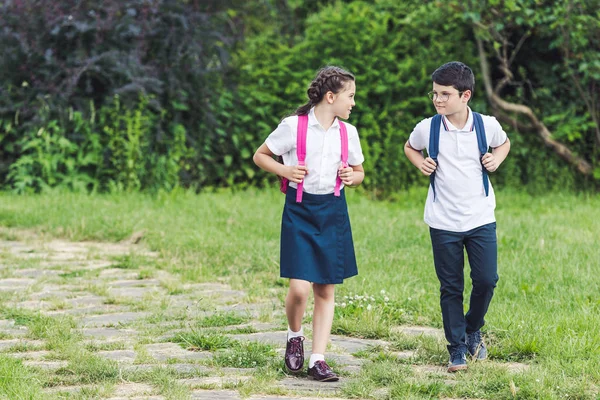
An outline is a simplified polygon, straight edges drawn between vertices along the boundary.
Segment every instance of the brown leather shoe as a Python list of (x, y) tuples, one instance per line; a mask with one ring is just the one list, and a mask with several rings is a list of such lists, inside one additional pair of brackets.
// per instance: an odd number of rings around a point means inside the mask
[(312, 368), (308, 368), (308, 377), (321, 382), (325, 382), (338, 381), (339, 377), (332, 371), (325, 361), (321, 360), (315, 362), (314, 366)]
[(285, 365), (288, 371), (292, 373), (296, 373), (300, 372), (303, 368), (304, 364), (304, 356), (303, 341), (306, 339), (302, 336), (298, 337), (294, 337), (287, 341), (285, 356)]

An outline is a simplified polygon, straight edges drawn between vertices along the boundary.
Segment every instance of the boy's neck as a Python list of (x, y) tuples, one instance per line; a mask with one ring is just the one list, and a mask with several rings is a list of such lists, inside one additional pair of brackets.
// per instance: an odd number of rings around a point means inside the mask
[(324, 107), (317, 105), (314, 109), (315, 116), (317, 120), (322, 127), (326, 131), (331, 127), (335, 119), (335, 115), (328, 110)]
[(459, 129), (462, 129), (466, 124), (468, 120), (469, 114), (469, 110), (466, 106), (463, 110), (449, 115), (446, 115), (446, 117), (451, 124), (455, 127)]

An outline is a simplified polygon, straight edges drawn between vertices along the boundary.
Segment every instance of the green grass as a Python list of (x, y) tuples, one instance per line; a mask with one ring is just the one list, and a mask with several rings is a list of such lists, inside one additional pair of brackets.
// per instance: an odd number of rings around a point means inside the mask
[[(439, 286), (434, 271), (428, 230), (422, 220), (424, 189), (399, 194), (390, 202), (377, 202), (349, 189), (348, 201), (360, 274), (337, 287), (333, 332), (350, 336), (390, 340), (394, 350), (418, 350), (411, 361), (397, 360), (376, 350), (359, 353), (370, 362), (361, 376), (343, 389), (346, 397), (368, 397), (378, 390), (386, 390), (389, 397), (416, 398), (460, 397), (506, 399), (519, 398), (562, 399), (596, 399), (600, 382), (600, 247), (600, 196), (551, 193), (538, 196), (509, 191), (497, 191), (497, 208), (500, 279), (484, 326), (489, 346), (491, 363), (472, 366), (467, 374), (445, 378), (430, 374), (416, 374), (407, 363), (444, 365), (447, 357), (445, 348), (434, 340), (410, 338), (389, 333), (391, 327), (405, 323), (440, 327)], [(154, 277), (161, 268), (181, 280), (162, 284), (170, 294), (181, 294), (184, 283), (226, 281), (235, 289), (244, 290), (252, 301), (265, 300), (281, 308), (287, 282), (278, 276), (279, 230), (283, 197), (275, 189), (195, 194), (184, 191), (157, 194), (89, 195), (56, 192), (37, 196), (0, 195), (0, 226), (32, 229), (47, 236), (78, 240), (120, 241), (139, 231), (145, 231), (143, 243), (161, 255), (157, 260), (134, 254), (117, 257), (113, 267), (140, 272), (140, 278)], [(179, 338), (186, 346), (215, 351), (217, 365), (226, 366), (261, 364), (269, 371), (264, 376), (280, 377), (269, 349), (231, 348), (220, 350), (218, 328), (248, 322), (227, 313), (199, 320), (197, 327), (210, 328), (210, 333), (186, 333)], [(31, 337), (47, 340), (51, 350), (82, 345), (69, 319), (54, 318), (3, 308), (1, 317), (29, 327)], [(116, 377), (110, 364), (93, 362), (97, 366), (79, 370), (84, 381), (113, 383)], [(164, 372), (153, 378), (163, 393), (186, 393)], [(501, 363), (520, 361), (531, 366), (524, 373), (508, 373)], [(0, 391), (35, 390), (35, 385), (15, 386), (4, 379)], [(13, 373), (26, 379), (32, 376), (28, 368), (12, 363)], [(87, 291), (105, 296), (107, 290), (103, 285), (88, 283)], [(69, 271), (61, 279), (87, 279), (84, 272)], [(18, 234), (4, 233), (5, 238), (18, 239)], [(280, 315), (264, 315), (279, 323)], [(450, 385), (443, 379), (452, 379), (459, 383)], [(466, 300), (471, 286), (467, 283)], [(2, 293), (2, 301), (10, 297)]]

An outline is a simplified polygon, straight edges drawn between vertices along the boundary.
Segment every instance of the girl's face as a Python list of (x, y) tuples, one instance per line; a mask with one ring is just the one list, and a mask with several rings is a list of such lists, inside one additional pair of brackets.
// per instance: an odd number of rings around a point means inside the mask
[(344, 119), (348, 119), (350, 116), (351, 110), (355, 105), (354, 99), (356, 88), (354, 81), (347, 81), (342, 90), (333, 96), (333, 103), (332, 103), (334, 114), (339, 118)]

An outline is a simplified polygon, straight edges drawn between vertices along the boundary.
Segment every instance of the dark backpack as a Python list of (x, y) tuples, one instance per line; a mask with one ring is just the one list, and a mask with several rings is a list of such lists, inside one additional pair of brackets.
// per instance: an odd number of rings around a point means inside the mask
[[(438, 166), (439, 143), (440, 129), (440, 125), (442, 121), (442, 115), (438, 114), (432, 118), (431, 122), (428, 153), (435, 162)], [(487, 152), (488, 148), (483, 121), (481, 116), (479, 113), (473, 112), (474, 123), (480, 154), (480, 163), (482, 158)], [(486, 198), (489, 194), (489, 182), (488, 173), (482, 163), (483, 185), (485, 190)], [(430, 182), (434, 196), (433, 202), (436, 198), (435, 179), (435, 170), (430, 176)]]

